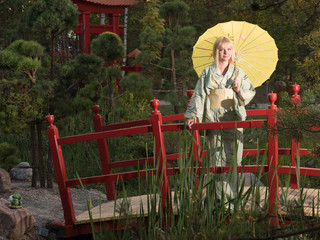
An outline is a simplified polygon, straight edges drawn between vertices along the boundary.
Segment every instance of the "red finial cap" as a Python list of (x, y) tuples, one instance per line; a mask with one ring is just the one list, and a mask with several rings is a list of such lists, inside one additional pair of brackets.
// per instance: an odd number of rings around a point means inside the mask
[(190, 89), (191, 90), (187, 90), (187, 95), (189, 98), (190, 100), (194, 92), (194, 90)]
[(292, 85), (292, 89), (294, 93), (291, 98), (294, 103), (299, 104), (301, 100), (300, 96), (298, 95), (299, 89), (300, 91), (300, 86), (295, 83), (296, 84)]
[(293, 86), (292, 84), (292, 89), (293, 91), (295, 96), (297, 96), (300, 89), (300, 85), (297, 85), (296, 82)]
[(54, 115), (51, 115), (49, 112), (47, 116), (46, 115), (46, 120), (50, 126), (52, 126), (54, 121)]
[(151, 106), (154, 110), (152, 113), (154, 114), (158, 112), (157, 108), (159, 107), (159, 100), (154, 98), (154, 99), (150, 101)]
[(277, 99), (277, 94), (272, 92), (268, 94), (268, 98), (270, 102), (270, 106), (272, 107), (275, 107), (275, 104), (274, 104)]
[(100, 109), (99, 105), (97, 105), (96, 104), (92, 107), (92, 111), (96, 114), (94, 115), (97, 115)]

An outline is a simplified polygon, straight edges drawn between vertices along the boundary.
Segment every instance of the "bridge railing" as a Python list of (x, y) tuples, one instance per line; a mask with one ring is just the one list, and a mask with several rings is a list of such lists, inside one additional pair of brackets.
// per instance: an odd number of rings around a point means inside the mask
[[(184, 120), (184, 114), (168, 116), (163, 116), (158, 109), (159, 103), (158, 99), (154, 99), (150, 102), (153, 109), (150, 118), (131, 122), (104, 125), (102, 116), (99, 113), (99, 105), (93, 106), (94, 117), (93, 118), (95, 132), (91, 133), (63, 137), (59, 137), (58, 129), (53, 124), (54, 120), (54, 116), (49, 114), (46, 119), (49, 124), (47, 132), (63, 209), (65, 221), (65, 228), (68, 236), (76, 236), (75, 216), (69, 187), (85, 184), (97, 183), (101, 182), (105, 184), (107, 198), (111, 200), (115, 199), (115, 182), (119, 179), (125, 179), (143, 177), (152, 174), (159, 174), (162, 178), (161, 188), (163, 213), (166, 214), (169, 212), (166, 206), (170, 206), (168, 197), (170, 192), (168, 176), (176, 173), (179, 169), (167, 167), (167, 162), (177, 160), (180, 154), (166, 154), (164, 133), (172, 131), (185, 131), (185, 123), (171, 123), (174, 121)], [(278, 149), (278, 134), (268, 134), (268, 165), (262, 166), (257, 165), (239, 166), (237, 172), (258, 172), (261, 170), (269, 173), (269, 195), (268, 212), (271, 217), (271, 223), (275, 225), (279, 224), (278, 215), (279, 183), (278, 174), (291, 174), (293, 180), (290, 187), (297, 188), (295, 177), (296, 172), (295, 159), (298, 150), (300, 155), (306, 155), (310, 152), (306, 149), (299, 149), (300, 145), (292, 141), (291, 148), (286, 149), (282, 148)], [(67, 144), (87, 141), (96, 141), (98, 147), (102, 170), (102, 174), (97, 176), (83, 177), (79, 179), (68, 179), (61, 146)], [(276, 93), (270, 93), (268, 97), (270, 104), (267, 109), (251, 110), (247, 110), (247, 116), (264, 116), (263, 120), (253, 120), (207, 123), (195, 123), (193, 131), (193, 152), (188, 154), (192, 154), (196, 166), (201, 166), (201, 161), (202, 157), (206, 156), (206, 151), (201, 150), (200, 136), (198, 131), (209, 129), (234, 128), (258, 128), (266, 124), (271, 128), (276, 127), (277, 117), (276, 112), (279, 110), (275, 104), (277, 97)], [(148, 158), (134, 159), (112, 162), (109, 152), (107, 140), (109, 138), (139, 134), (152, 133), (155, 141), (155, 155)], [(159, 168), (154, 169), (115, 173), (111, 170), (116, 168), (140, 165), (148, 163), (153, 163), (156, 158)], [(291, 166), (278, 166), (278, 154), (283, 155), (291, 155)], [(312, 176), (320, 176), (320, 169), (300, 168), (300, 174)], [(243, 155), (263, 155), (265, 150), (263, 149), (244, 149)], [(230, 166), (212, 167), (210, 169), (211, 173), (227, 172), (231, 170)], [(297, 92), (300, 90), (296, 87), (294, 88), (295, 94), (293, 100), (298, 98)], [(189, 91), (187, 95), (191, 98), (193, 92)]]

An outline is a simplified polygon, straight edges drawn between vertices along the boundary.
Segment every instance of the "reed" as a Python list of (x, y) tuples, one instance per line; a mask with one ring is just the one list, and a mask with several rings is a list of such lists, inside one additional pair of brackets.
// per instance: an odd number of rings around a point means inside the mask
[[(315, 239), (317, 232), (308, 230), (307, 224), (312, 227), (317, 226), (318, 222), (319, 197), (313, 201), (313, 217), (304, 216), (303, 207), (306, 196), (303, 192), (303, 183), (306, 179), (300, 176), (299, 171), (297, 171), (299, 186), (301, 187), (298, 201), (294, 204), (288, 200), (290, 183), (290, 175), (288, 175), (281, 187), (281, 193), (280, 205), (285, 207), (285, 216), (280, 212), (280, 227), (275, 228), (270, 225), (267, 212), (268, 192), (261, 195), (260, 188), (262, 181), (269, 174), (260, 170), (251, 182), (249, 186), (245, 186), (244, 173), (235, 174), (230, 172), (226, 175), (228, 181), (237, 181), (237, 189), (232, 199), (222, 187), (221, 197), (217, 197), (216, 191), (220, 178), (219, 174), (210, 174), (210, 157), (202, 157), (202, 171), (197, 172), (193, 170), (198, 168), (198, 160), (195, 164), (191, 156), (187, 156), (187, 152), (192, 152), (192, 136), (188, 131), (184, 131), (178, 143), (179, 149), (179, 158), (177, 162), (178, 173), (170, 177), (171, 194), (169, 198), (170, 207), (169, 212), (169, 226), (165, 226), (165, 216), (161, 210), (161, 181), (163, 172), (159, 175), (154, 175), (144, 178), (138, 177), (137, 195), (147, 192), (147, 207), (140, 203), (140, 216), (134, 220), (131, 216), (130, 201), (121, 201), (121, 204), (115, 203), (115, 212), (119, 212), (121, 216), (121, 221), (115, 221), (114, 224), (125, 226), (124, 230), (120, 231), (111, 230), (100, 233), (95, 233), (95, 239), (185, 239), (285, 239), (289, 240), (300, 239)], [(255, 165), (267, 165), (267, 154), (261, 156), (257, 156)], [(127, 199), (126, 187), (123, 180), (119, 179), (118, 184), (122, 185), (123, 191), (121, 195), (123, 199)], [(153, 166), (145, 165), (143, 169), (159, 168), (155, 159)], [(201, 148), (209, 151), (204, 140)], [(145, 208), (148, 213), (148, 219), (143, 214)], [(289, 218), (292, 224), (286, 223)], [(258, 140), (256, 148), (260, 148)], [(246, 163), (246, 155), (242, 161)], [(236, 168), (236, 160), (232, 167)], [(140, 190), (143, 184), (144, 191)]]

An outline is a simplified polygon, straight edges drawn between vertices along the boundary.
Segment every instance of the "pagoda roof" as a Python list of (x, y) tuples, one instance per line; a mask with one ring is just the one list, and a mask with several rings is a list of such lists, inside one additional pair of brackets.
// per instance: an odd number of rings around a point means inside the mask
[(138, 49), (136, 49), (134, 50), (127, 55), (128, 58), (132, 58), (135, 59), (137, 55), (141, 53), (142, 52)]
[(110, 0), (83, 0), (81, 1), (86, 2), (96, 4), (107, 6), (130, 6), (138, 3), (138, 0), (116, 0), (118, 1)]

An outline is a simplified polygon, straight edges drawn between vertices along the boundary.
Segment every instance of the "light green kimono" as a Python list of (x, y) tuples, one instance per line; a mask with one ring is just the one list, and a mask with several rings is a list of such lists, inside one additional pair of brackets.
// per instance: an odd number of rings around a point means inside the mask
[[(233, 82), (235, 78), (235, 66), (231, 63), (225, 75), (222, 75), (214, 63), (204, 69), (197, 83), (192, 97), (185, 114), (185, 119), (198, 118), (199, 122), (214, 122), (229, 121), (246, 120), (246, 112), (245, 107), (253, 98), (256, 92), (250, 81), (241, 68), (236, 67), (237, 77), (240, 83), (240, 92), (244, 100), (243, 102), (234, 91), (233, 101), (234, 106), (228, 109), (222, 108), (211, 108), (210, 98), (208, 97), (211, 90), (216, 89), (232, 88)], [(210, 153), (210, 166), (231, 166), (235, 144), (235, 129), (224, 129), (222, 130), (207, 130), (207, 137)], [(220, 174), (221, 183), (220, 181), (216, 190), (219, 198), (222, 190), (232, 198), (236, 190), (236, 184), (232, 183), (227, 177), (226, 174)], [(238, 128), (236, 133), (237, 137), (237, 151), (236, 162), (239, 166), (241, 164), (243, 149), (243, 128)]]

